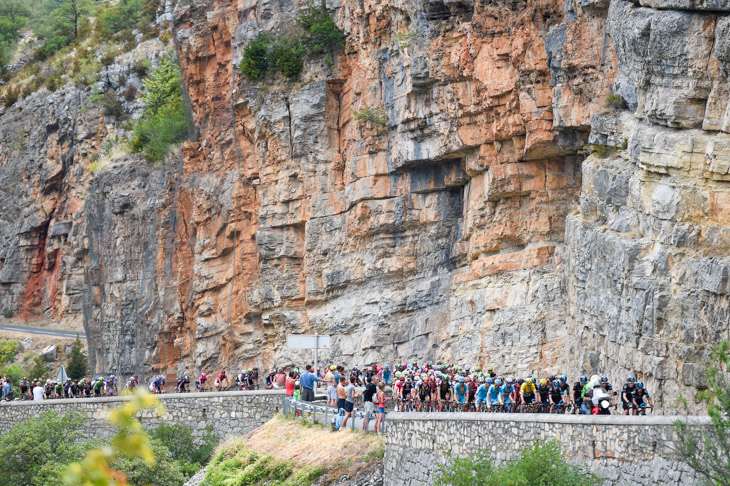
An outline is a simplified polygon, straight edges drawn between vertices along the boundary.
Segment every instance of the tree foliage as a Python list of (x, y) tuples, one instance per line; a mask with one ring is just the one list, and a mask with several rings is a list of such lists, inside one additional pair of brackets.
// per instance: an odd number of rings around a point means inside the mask
[(23, 484), (28, 485), (40, 485), (36, 478), (43, 467), (50, 462), (60, 462), (73, 460), (75, 451), (74, 444), (81, 436), (81, 427), (84, 421), (84, 416), (75, 412), (69, 412), (63, 415), (51, 411), (41, 412), (39, 418), (13, 424), (9, 431), (0, 436), (0, 455), (3, 459), (3, 472), (0, 476), (0, 486)]
[(185, 114), (183, 103), (182, 82), (180, 68), (172, 57), (166, 57), (161, 60), (160, 64), (144, 82), (145, 90), (143, 97), (145, 108), (144, 115), (136, 124), (130, 145), (133, 151), (142, 152), (147, 160), (154, 162), (159, 162), (163, 160), (169, 151), (170, 147), (187, 140), (189, 129), (188, 120)]
[(243, 75), (254, 80), (263, 78), (270, 72), (275, 71), (290, 79), (297, 79), (301, 73), (306, 55), (317, 56), (344, 47), (345, 43), (345, 36), (337, 27), (333, 19), (324, 7), (309, 4), (297, 16), (296, 23), (300, 31), (293, 35), (282, 37), (274, 41), (268, 33), (263, 32), (249, 42), (244, 49), (240, 68)]
[(41, 356), (36, 356), (33, 360), (33, 364), (28, 371), (27, 375), (31, 380), (36, 378), (42, 380), (48, 378), (50, 370), (45, 362)]
[(708, 414), (711, 419), (711, 426), (707, 428), (694, 426), (686, 421), (678, 421), (675, 425), (678, 441), (677, 451), (687, 464), (700, 474), (711, 484), (715, 485), (730, 486), (730, 383), (728, 379), (728, 366), (730, 362), (730, 345), (729, 341), (723, 341), (719, 346), (711, 351), (713, 363), (707, 370), (707, 389), (700, 392), (697, 397), (707, 405)]
[(69, 377), (75, 380), (83, 378), (85, 376), (88, 369), (88, 358), (82, 350), (82, 344), (78, 336), (77, 337), (73, 345), (69, 358), (66, 365), (66, 370)]
[(207, 463), (214, 451), (219, 441), (212, 432), (212, 428), (208, 427), (205, 434), (201, 440), (197, 444), (194, 438), (192, 429), (188, 426), (177, 424), (161, 424), (155, 429), (150, 434), (153, 440), (158, 442), (165, 446), (170, 452), (172, 457), (176, 461), (180, 461), (185, 463), (203, 465)]
[(504, 485), (517, 486), (547, 485), (556, 486), (585, 486), (599, 484), (600, 480), (583, 466), (569, 464), (563, 456), (558, 441), (553, 441), (524, 448), (516, 456), (502, 464), (497, 464), (484, 452), (461, 458), (452, 458), (447, 464), (439, 466), (434, 482), (435, 486), (500, 486)]

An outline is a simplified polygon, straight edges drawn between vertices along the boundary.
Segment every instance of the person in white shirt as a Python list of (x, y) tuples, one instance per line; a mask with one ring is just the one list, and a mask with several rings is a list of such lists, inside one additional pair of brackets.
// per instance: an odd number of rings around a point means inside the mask
[(44, 400), (44, 389), (41, 385), (36, 385), (33, 389), (33, 399), (36, 400)]

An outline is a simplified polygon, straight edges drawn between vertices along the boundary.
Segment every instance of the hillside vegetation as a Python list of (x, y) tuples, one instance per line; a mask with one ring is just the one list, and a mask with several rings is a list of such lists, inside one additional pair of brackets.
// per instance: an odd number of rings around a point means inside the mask
[(211, 486), (224, 484), (247, 485), (261, 484), (306, 485), (315, 483), (328, 484), (346, 476), (350, 482), (381, 467), (384, 448), (384, 437), (347, 430), (332, 432), (330, 428), (301, 420), (293, 421), (278, 415), (243, 438), (228, 442), (217, 451), (208, 468), (202, 486)]

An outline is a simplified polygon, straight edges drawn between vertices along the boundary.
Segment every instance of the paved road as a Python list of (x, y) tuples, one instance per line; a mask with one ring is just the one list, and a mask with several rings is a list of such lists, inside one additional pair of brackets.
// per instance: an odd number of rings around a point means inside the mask
[(37, 328), (13, 325), (0, 325), (0, 331), (9, 331), (27, 333), (25, 334), (43, 335), (66, 338), (74, 338), (78, 335), (80, 339), (86, 339), (86, 335), (82, 332), (51, 329)]

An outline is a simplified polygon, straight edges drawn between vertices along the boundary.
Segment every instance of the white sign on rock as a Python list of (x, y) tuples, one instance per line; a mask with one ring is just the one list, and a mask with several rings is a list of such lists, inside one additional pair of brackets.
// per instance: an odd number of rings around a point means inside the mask
[(314, 368), (315, 374), (317, 374), (318, 368), (318, 352), (319, 348), (330, 349), (330, 335), (321, 335), (287, 334), (287, 347), (294, 349), (314, 349)]

